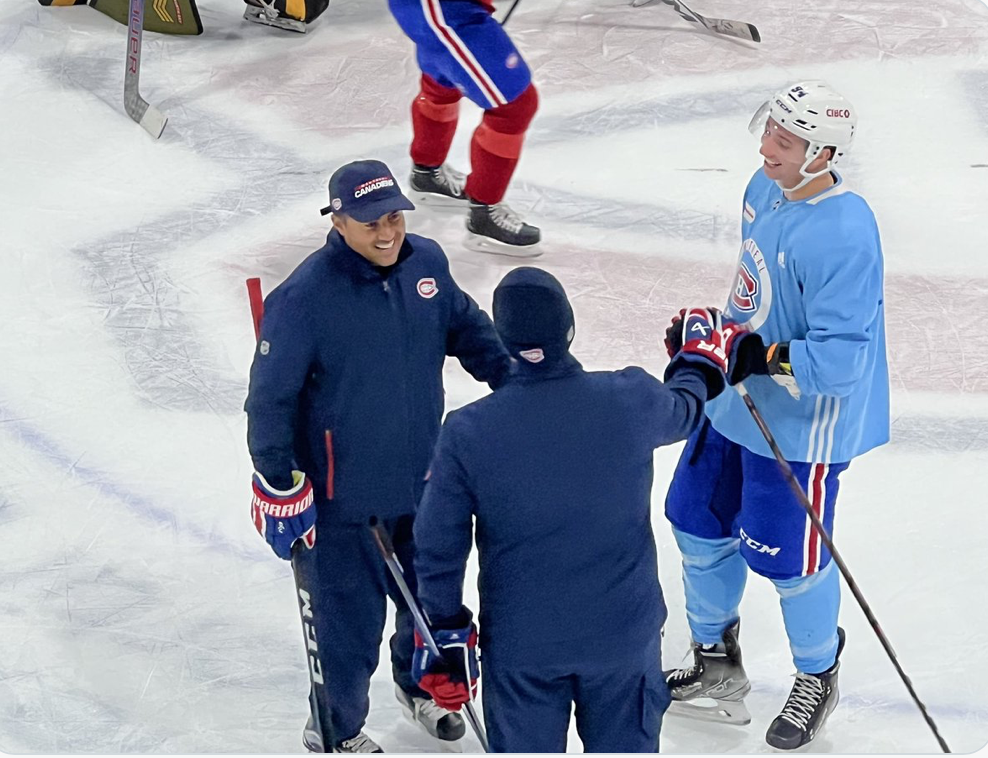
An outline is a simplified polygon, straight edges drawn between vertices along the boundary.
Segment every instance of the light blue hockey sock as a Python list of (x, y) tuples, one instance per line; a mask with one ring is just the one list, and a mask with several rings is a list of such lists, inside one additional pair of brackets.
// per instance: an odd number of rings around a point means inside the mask
[(832, 561), (818, 573), (787, 580), (772, 580), (779, 594), (784, 622), (796, 670), (805, 673), (822, 673), (834, 665), (838, 644), (837, 625), (840, 602), (839, 574)]
[(739, 618), (738, 611), (747, 576), (747, 565), (739, 551), (739, 540), (735, 538), (707, 539), (692, 536), (673, 527), (673, 532), (682, 555), (687, 617), (693, 639), (700, 644), (714, 644), (722, 642), (722, 632)]

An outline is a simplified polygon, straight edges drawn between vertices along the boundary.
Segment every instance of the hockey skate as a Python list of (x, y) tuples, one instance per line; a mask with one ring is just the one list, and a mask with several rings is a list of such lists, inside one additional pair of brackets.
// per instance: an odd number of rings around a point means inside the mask
[(735, 623), (724, 631), (722, 642), (715, 645), (703, 645), (693, 642), (693, 664), (685, 668), (669, 670), (664, 672), (672, 698), (668, 713), (686, 716), (701, 720), (737, 725), (746, 725), (752, 720), (743, 700), (750, 690), (750, 684), (742, 664), (738, 640), (739, 622)]
[(522, 221), (520, 217), (505, 204), (486, 205), (470, 200), (470, 209), (467, 224), (468, 234), (464, 245), (472, 251), (496, 254), (528, 259), (542, 254), (538, 246), (541, 236), (539, 229)]
[(418, 726), (439, 741), (440, 747), (447, 752), (462, 752), (461, 739), (465, 734), (466, 729), (464, 721), (460, 714), (443, 708), (430, 699), (409, 695), (396, 684), (395, 693), (405, 716), (410, 722)]
[(443, 164), (438, 167), (429, 167), (415, 164), (410, 177), (411, 196), (414, 202), (424, 205), (438, 208), (463, 207), (467, 204), (467, 197), (464, 190), (467, 176)]
[(795, 682), (786, 703), (779, 716), (775, 718), (766, 733), (766, 742), (772, 747), (782, 750), (791, 750), (804, 746), (814, 739), (839, 701), (838, 674), (840, 663), (839, 659), (844, 645), (845, 635), (843, 629), (838, 628), (839, 643), (835, 663), (827, 671), (817, 674), (797, 673)]
[[(362, 731), (355, 736), (342, 742), (331, 752), (344, 753), (384, 753), (383, 749)], [(325, 751), (321, 735), (315, 730), (313, 721), (310, 715), (303, 733), (303, 746), (311, 753), (324, 753)]]

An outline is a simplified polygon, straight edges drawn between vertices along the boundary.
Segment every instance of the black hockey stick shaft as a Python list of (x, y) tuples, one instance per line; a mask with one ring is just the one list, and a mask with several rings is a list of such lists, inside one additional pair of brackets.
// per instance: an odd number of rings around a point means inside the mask
[[(416, 628), (432, 655), (440, 659), (442, 655), (431, 633), (428, 623), (418, 602), (405, 581), (403, 569), (397, 559), (388, 533), (376, 519), (372, 519), (370, 525), (375, 542), (412, 614)], [(485, 730), (478, 718), (472, 702), (467, 701), (464, 705), (467, 718), (485, 753), (490, 752)]]
[(814, 511), (810, 500), (795, 476), (788, 462), (783, 456), (764, 418), (741, 382), (734, 386), (741, 396), (751, 415), (772, 451), (782, 471), (783, 475), (820, 536), (821, 540), (830, 552), (841, 573), (892, 663), (944, 753), (951, 752), (935, 723), (917, 694), (911, 681), (902, 668), (893, 649), (872, 610), (855, 581), (819, 517)]
[[(310, 683), (309, 703), (314, 730), (320, 735), (324, 752), (334, 753), (338, 752), (325, 685), (325, 681), (316, 634), (315, 606), (310, 592), (306, 589), (303, 574), (301, 552), (311, 549), (305, 546), (303, 540), (298, 539), (292, 547), (292, 564), (296, 590), (296, 598), (299, 608), (307, 654)], [(320, 692), (323, 694), (322, 702), (326, 704), (325, 710), (327, 718), (323, 719), (320, 709)]]
[(516, 8), (519, 4), (520, 0), (514, 0), (511, 6), (500, 23), (503, 27), (507, 23)]
[[(319, 734), (325, 752), (337, 753), (337, 745), (331, 721), (331, 712), (327, 695), (324, 688), (325, 682), (316, 633), (315, 604), (310, 590), (306, 588), (303, 566), (302, 551), (309, 550), (300, 538), (292, 545), (291, 552), (292, 557), (291, 561), (305, 644), (310, 683), (309, 700), (314, 729)], [(246, 282), (255, 336), (255, 340), (259, 339), (263, 312), (263, 296), (259, 277), (251, 277)], [(322, 692), (328, 718), (323, 719), (319, 707), (319, 692)]]

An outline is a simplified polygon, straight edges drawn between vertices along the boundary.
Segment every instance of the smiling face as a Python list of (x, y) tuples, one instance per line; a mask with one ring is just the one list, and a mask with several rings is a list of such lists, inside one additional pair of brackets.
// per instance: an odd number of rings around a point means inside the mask
[(363, 223), (345, 215), (334, 213), (332, 219), (334, 228), (341, 234), (349, 247), (376, 266), (389, 266), (395, 263), (405, 236), (405, 223), (403, 211), (394, 211), (368, 223)]
[[(778, 182), (785, 188), (796, 187), (804, 178), (800, 170), (806, 160), (806, 153), (809, 143), (805, 140), (794, 135), (782, 127), (773, 118), (768, 118), (761, 136), (761, 146), (759, 151), (764, 159), (764, 172), (771, 179)], [(823, 149), (805, 170), (811, 175), (823, 169), (829, 159), (831, 150)]]

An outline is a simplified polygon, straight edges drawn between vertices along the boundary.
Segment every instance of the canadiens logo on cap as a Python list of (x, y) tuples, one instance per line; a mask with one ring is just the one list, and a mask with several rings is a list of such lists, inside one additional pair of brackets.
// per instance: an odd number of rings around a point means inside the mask
[(387, 188), (396, 186), (394, 180), (389, 176), (381, 176), (361, 184), (354, 189), (354, 198), (359, 198), (381, 188)]
[(438, 287), (434, 278), (429, 277), (420, 279), (417, 284), (417, 291), (420, 296), (426, 299), (429, 299), (435, 296), (438, 292)]

